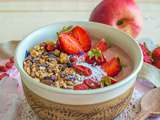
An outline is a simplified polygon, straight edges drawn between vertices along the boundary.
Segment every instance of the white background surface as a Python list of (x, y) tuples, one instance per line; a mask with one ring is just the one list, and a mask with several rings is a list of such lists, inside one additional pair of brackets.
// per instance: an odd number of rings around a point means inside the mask
[[(0, 42), (8, 41), (13, 40), (21, 40), (26, 35), (35, 29), (36, 29), (41, 26), (49, 24), (57, 21), (74, 20), (88, 20), (90, 14), (93, 9), (101, 0), (1, 0), (0, 3)], [(144, 17), (144, 25), (143, 30), (139, 38), (150, 37), (153, 39), (160, 41), (160, 0), (137, 0), (137, 2), (141, 9)]]

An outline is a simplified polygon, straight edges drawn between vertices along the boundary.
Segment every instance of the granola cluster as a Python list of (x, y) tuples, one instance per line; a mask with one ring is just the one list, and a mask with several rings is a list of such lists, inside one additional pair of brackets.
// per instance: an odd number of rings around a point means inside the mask
[[(43, 42), (38, 45), (35, 46), (28, 51), (26, 53), (26, 58), (23, 65), (25, 70), (28, 74), (29, 75), (39, 81), (50, 86), (55, 86), (55, 87), (72, 89), (74, 84), (75, 84), (74, 81), (76, 78), (75, 74), (75, 70), (71, 67), (71, 62), (70, 64), (69, 56), (65, 53), (59, 51), (58, 49), (52, 50), (51, 51), (46, 49), (47, 44), (48, 44), (47, 42)], [(48, 43), (54, 45), (56, 44), (52, 42), (51, 42)]]

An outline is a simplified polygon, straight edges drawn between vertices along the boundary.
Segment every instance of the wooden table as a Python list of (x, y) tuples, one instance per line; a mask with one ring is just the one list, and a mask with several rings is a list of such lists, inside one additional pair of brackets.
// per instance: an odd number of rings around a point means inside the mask
[[(4, 42), (12, 40), (20, 40), (29, 33), (35, 29), (36, 29), (41, 26), (49, 24), (57, 21), (74, 20), (88, 20), (90, 14), (93, 9), (101, 0), (1, 0), (0, 3), (0, 27), (1, 25), (0, 34), (0, 42)], [(136, 0), (142, 11), (144, 18), (144, 26), (141, 35), (137, 38), (143, 38), (150, 37), (157, 40), (159, 39), (160, 41), (160, 34), (159, 36), (160, 30), (160, 0)]]

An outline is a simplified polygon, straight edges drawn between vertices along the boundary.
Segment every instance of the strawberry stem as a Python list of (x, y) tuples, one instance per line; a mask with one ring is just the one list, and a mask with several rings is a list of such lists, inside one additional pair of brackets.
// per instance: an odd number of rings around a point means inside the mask
[(63, 30), (59, 30), (61, 31), (56, 33), (57, 35), (58, 37), (59, 35), (59, 34), (63, 32), (64, 34), (64, 32), (68, 32), (72, 30), (73, 26), (74, 25), (69, 25), (71, 26), (65, 26), (61, 29)]

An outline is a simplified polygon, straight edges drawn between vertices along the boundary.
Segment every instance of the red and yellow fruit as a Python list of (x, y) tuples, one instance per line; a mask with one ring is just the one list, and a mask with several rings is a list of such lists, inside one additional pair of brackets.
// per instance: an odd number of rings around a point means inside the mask
[(123, 31), (129, 34), (133, 37), (137, 37), (140, 32), (142, 28), (142, 17), (141, 12), (136, 3), (135, 0), (103, 0), (93, 11), (91, 14), (90, 19), (90, 21), (98, 22), (113, 26), (114, 27)]

